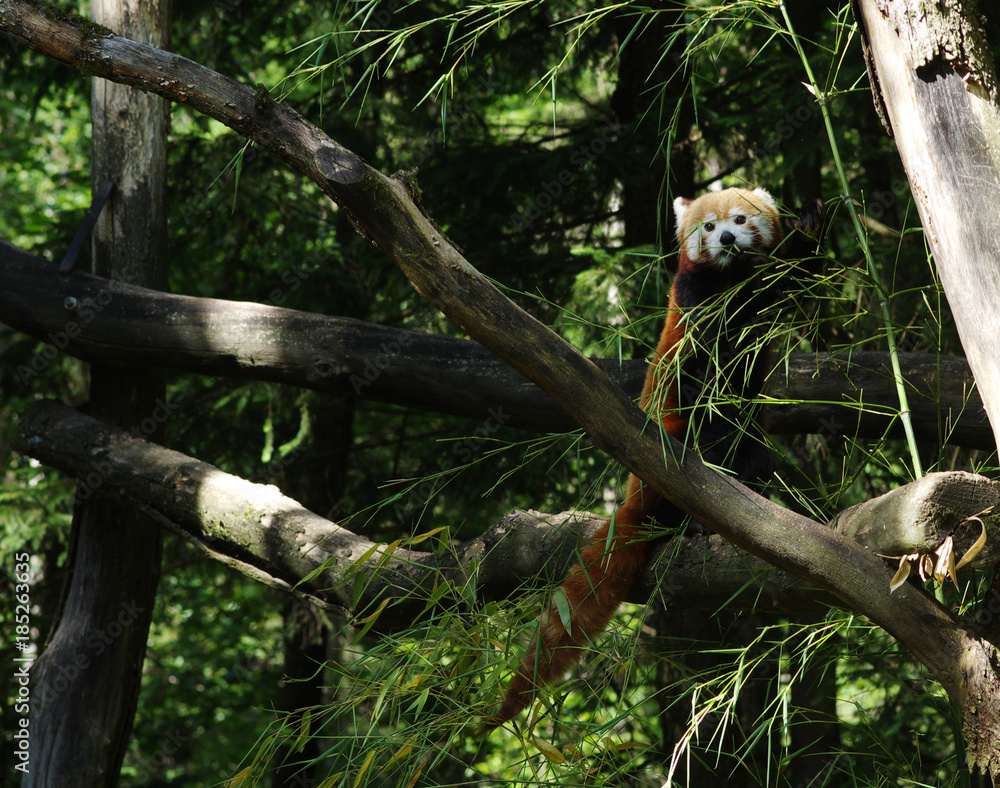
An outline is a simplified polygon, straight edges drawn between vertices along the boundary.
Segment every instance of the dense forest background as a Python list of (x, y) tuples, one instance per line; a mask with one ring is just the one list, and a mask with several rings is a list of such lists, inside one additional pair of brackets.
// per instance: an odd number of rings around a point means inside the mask
[[(777, 352), (896, 348), (962, 355), (894, 147), (875, 114), (850, 5), (841, 2), (791, 3), (787, 20), (772, 3), (622, 5), (597, 10), (572, 0), (468, 7), (446, 2), (292, 3), (178, 0), (174, 5), (173, 51), (254, 86), (259, 83), (383, 172), (416, 169), (424, 206), (472, 263), (519, 303), (589, 356), (645, 358), (659, 333), (675, 249), (669, 203), (719, 185), (762, 185), (790, 207), (821, 196), (830, 206), (829, 260)], [(943, 695), (921, 667), (880, 630), (840, 609), (819, 620), (671, 612), (634, 606), (617, 618), (602, 650), (550, 698), (559, 711), (522, 740), (506, 729), (481, 739), (474, 724), (498, 699), (505, 668), (540, 610), (543, 593), (490, 603), (464, 615), (444, 608), (414, 630), (376, 638), (214, 564), (168, 537), (135, 729), (121, 782), (128, 786), (219, 784), (247, 767), (266, 773), (282, 761), (318, 767), (278, 771), (274, 784), (435, 785), (526, 783), (661, 785), (694, 714), (702, 724), (675, 779), (695, 784), (702, 768), (733, 785), (966, 785), (960, 736)], [(430, 536), (438, 551), (481, 532), (513, 509), (610, 511), (622, 481), (621, 472), (578, 433), (538, 435), (477, 421), (365, 401), (276, 385), (170, 374), (166, 444), (251, 480), (273, 484), (314, 511), (378, 542)], [(216, 122), (174, 106), (170, 149), (170, 285), (173, 292), (264, 303), (418, 330), (460, 335), (315, 187)], [(0, 238), (59, 261), (90, 202), (88, 78), (11, 45), (0, 50)], [(87, 398), (88, 366), (0, 325), (0, 558), (7, 573), (18, 550), (34, 556), (36, 621), (42, 642), (58, 608), (69, 544), (75, 482), (10, 451), (5, 438), (24, 406), (42, 395), (82, 406)], [(833, 425), (819, 434), (774, 438), (782, 502), (822, 519), (914, 478), (914, 457), (897, 434), (864, 441)], [(995, 470), (996, 455), (950, 447), (942, 419), (940, 441), (918, 446), (922, 470)], [(870, 271), (841, 209), (843, 174), (862, 212), (877, 268)], [(800, 55), (807, 59), (833, 119), (839, 169)], [(882, 321), (879, 287), (886, 292), (891, 323)], [(989, 19), (991, 42), (1000, 42), (1000, 20)], [(4, 745), (0, 765), (9, 774), (11, 747)], [(962, 604), (963, 588), (942, 591)]]

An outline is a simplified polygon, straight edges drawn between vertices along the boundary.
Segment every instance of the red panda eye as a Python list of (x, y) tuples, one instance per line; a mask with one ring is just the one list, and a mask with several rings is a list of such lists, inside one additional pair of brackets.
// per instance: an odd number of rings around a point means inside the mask
[(745, 224), (747, 220), (745, 216), (740, 215), (735, 217), (735, 222), (737, 225), (741, 225)]
[(705, 231), (710, 233), (714, 230), (715, 226), (715, 224), (711, 222), (706, 222), (703, 226)]

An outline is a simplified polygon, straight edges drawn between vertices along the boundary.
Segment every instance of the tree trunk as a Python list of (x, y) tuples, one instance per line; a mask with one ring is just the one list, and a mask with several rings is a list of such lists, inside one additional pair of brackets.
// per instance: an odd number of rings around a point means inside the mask
[[(1000, 228), (995, 217), (1000, 199), (1000, 112), (996, 74), (976, 0), (937, 4), (913, 0), (858, 0), (855, 11), (864, 33), (869, 74), (882, 119), (894, 136), (956, 325), (997, 439), (1000, 435), (1000, 368), (997, 339), (1000, 334)], [(963, 710), (963, 729), (968, 763), (996, 777), (1000, 772), (1000, 742), (998, 735), (1000, 676), (981, 661), (965, 670), (959, 697), (967, 701)]]
[(931, 6), (918, 0), (861, 0), (859, 19), (866, 31), (867, 55), (877, 104), (894, 135), (916, 205), (966, 353), (997, 439), (1000, 428), (1000, 369), (997, 340), (1000, 335), (1000, 225), (996, 220), (996, 207), (1000, 202), (1000, 109), (994, 65), (986, 43), (976, 5), (973, 1)]
[[(65, 606), (53, 636), (32, 672), (36, 699), (31, 718), (34, 752), (25, 786), (115, 786), (133, 725), (148, 632), (159, 575), (161, 530), (144, 515), (96, 496), (85, 495), (81, 486), (77, 496), (69, 586)], [(93, 89), (93, 189), (109, 178), (116, 186), (94, 230), (94, 273), (159, 289), (166, 288), (166, 218), (165, 203), (166, 139), (170, 105), (159, 98), (96, 77)], [(149, 419), (164, 391), (162, 376), (151, 372), (134, 373), (96, 364), (92, 369), (90, 410), (95, 416), (128, 429)], [(166, 46), (169, 1), (142, 3), (126, 0), (95, 0), (91, 7), (95, 21), (153, 45)]]

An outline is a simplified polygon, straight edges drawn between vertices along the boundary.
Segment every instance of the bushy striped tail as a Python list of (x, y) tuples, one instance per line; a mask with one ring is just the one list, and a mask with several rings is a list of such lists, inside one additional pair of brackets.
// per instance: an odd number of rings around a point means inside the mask
[[(512, 678), (500, 710), (485, 722), (489, 729), (511, 720), (533, 701), (539, 689), (563, 675), (579, 661), (582, 649), (606, 628), (612, 616), (626, 597), (647, 557), (649, 544), (641, 528), (642, 521), (652, 506), (649, 493), (643, 496), (640, 483), (634, 477), (630, 480), (628, 501), (601, 528), (582, 552), (580, 562), (572, 567), (561, 587), (569, 606), (571, 627), (566, 627), (555, 603), (543, 618), (538, 634), (529, 647), (525, 658)], [(608, 536), (613, 526), (614, 532), (609, 544)]]

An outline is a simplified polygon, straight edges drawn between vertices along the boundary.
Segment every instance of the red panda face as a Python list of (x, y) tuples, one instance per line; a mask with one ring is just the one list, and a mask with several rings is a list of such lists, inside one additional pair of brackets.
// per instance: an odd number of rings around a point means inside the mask
[(678, 236), (682, 251), (692, 263), (712, 264), (724, 267), (735, 254), (748, 252), (763, 254), (770, 252), (781, 239), (781, 229), (777, 207), (772, 197), (762, 189), (749, 190), (733, 188), (717, 192), (710, 192), (694, 200), (679, 197), (674, 202)]

